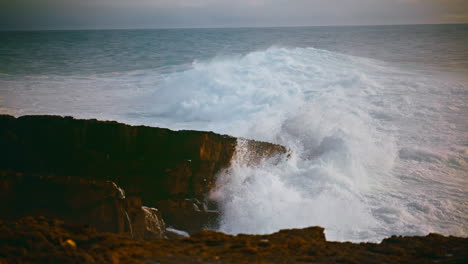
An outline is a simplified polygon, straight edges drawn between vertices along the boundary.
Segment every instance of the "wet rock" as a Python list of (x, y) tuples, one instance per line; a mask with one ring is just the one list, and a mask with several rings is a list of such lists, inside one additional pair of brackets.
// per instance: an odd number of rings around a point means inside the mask
[(197, 199), (173, 199), (169, 200), (158, 201), (156, 205), (162, 212), (163, 219), (172, 227), (191, 233), (205, 229), (215, 227), (219, 216), (219, 212), (214, 210), (208, 210), (206, 204), (201, 202)]
[(190, 236), (187, 232), (180, 230), (169, 227), (167, 228), (165, 233), (166, 237), (170, 239), (175, 238), (186, 238)]
[(145, 230), (144, 237), (146, 240), (159, 239), (164, 238), (166, 230), (164, 222), (160, 213), (158, 209), (154, 208), (144, 207), (142, 207), (145, 217)]

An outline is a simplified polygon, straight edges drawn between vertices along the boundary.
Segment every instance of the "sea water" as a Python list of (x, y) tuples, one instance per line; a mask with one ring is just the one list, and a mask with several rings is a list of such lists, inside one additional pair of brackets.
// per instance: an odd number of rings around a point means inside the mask
[(233, 166), (218, 175), (217, 187), (209, 196), (218, 202), (222, 214), (218, 230), (229, 233), (269, 233), (285, 228), (296, 228), (317, 225), (325, 227), (327, 240), (378, 241), (390, 235), (424, 235), (430, 232), (461, 236), (468, 236), (468, 25), (416, 25), (408, 26), (186, 29), (0, 32), (0, 113), (18, 116), (29, 114), (47, 114), (70, 115), (79, 118), (94, 118), (178, 129), (210, 130), (244, 138), (261, 140), (282, 144), (290, 150), (289, 158), (266, 160), (255, 166), (250, 166), (242, 159), (249, 151), (240, 139)]

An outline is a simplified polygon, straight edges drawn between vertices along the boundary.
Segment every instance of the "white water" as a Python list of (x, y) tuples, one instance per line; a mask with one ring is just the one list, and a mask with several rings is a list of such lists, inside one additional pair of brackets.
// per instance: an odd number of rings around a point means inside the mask
[[(165, 75), (152, 71), (137, 73), (117, 73), (118, 77), (66, 79), (62, 84), (62, 77), (47, 77), (47, 81), (34, 78), (23, 87), (43, 86), (36, 95), (31, 91), (21, 91), (16, 88), (16, 81), (3, 83), (15, 96), (14, 108), (7, 105), (7, 109), (21, 109), (21, 114), (40, 113), (70, 114), (79, 117), (113, 119), (132, 124), (142, 123), (179, 129), (207, 130), (282, 144), (291, 149), (291, 157), (278, 162), (266, 161), (253, 168), (242, 161), (250, 152), (239, 143), (236, 160), (230, 169), (220, 174), (217, 186), (211, 197), (220, 203), (222, 211), (221, 231), (232, 233), (269, 233), (280, 229), (316, 225), (325, 226), (327, 238), (331, 240), (376, 241), (393, 234), (425, 234), (433, 232), (463, 236), (468, 235), (468, 89), (465, 81), (422, 69), (405, 69), (379, 61), (349, 56), (311, 48), (271, 48), (235, 57), (218, 57), (211, 60), (195, 62), (190, 66)], [(102, 82), (105, 86), (116, 85), (112, 90), (102, 89), (99, 96), (87, 90)], [(64, 89), (46, 90), (48, 86), (54, 87), (54, 83), (62, 87), (75, 85), (86, 89)], [(28, 100), (35, 100), (40, 103), (31, 105)]]
[(219, 230), (230, 233), (269, 233), (285, 228), (319, 225), (325, 227), (327, 238), (331, 240), (376, 241), (393, 234), (413, 235), (434, 232), (467, 236), (467, 186), (466, 103), (467, 90), (462, 84), (401, 70), (374, 60), (353, 57), (310, 48), (302, 49), (271, 48), (240, 57), (218, 58), (208, 62), (196, 62), (192, 69), (168, 76), (157, 92), (153, 111), (170, 122), (184, 128), (211, 129), (215, 131), (282, 144), (292, 150), (292, 156), (278, 164), (267, 161), (253, 168), (243, 161), (244, 155), (249, 155), (243, 144), (239, 144), (236, 161), (230, 169), (221, 174), (212, 198), (220, 203), (223, 215)]

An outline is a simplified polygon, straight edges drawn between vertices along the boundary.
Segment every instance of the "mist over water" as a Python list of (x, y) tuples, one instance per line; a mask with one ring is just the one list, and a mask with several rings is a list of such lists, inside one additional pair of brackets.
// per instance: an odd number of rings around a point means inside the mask
[[(8, 66), (0, 67), (0, 111), (14, 115), (33, 114), (59, 114), (87, 118), (112, 119), (127, 123), (153, 125), (179, 129), (211, 130), (220, 133), (282, 144), (290, 150), (289, 157), (275, 157), (255, 165), (247, 162), (252, 154), (240, 139), (232, 166), (218, 175), (217, 187), (209, 197), (219, 203), (222, 214), (219, 230), (229, 233), (270, 233), (280, 229), (316, 225), (324, 226), (328, 240), (377, 241), (390, 235), (422, 235), (431, 232), (468, 236), (468, 83), (467, 79), (468, 49), (460, 45), (467, 28), (397, 27), (379, 28), (255, 29), (224, 30), (105, 32), (111, 39), (121, 41), (118, 51), (104, 45), (99, 34), (87, 46), (102, 47), (98, 61), (90, 55), (65, 59), (64, 68), (56, 68), (57, 57), (38, 62), (39, 67), (23, 66), (11, 57)], [(68, 39), (83, 35), (66, 33), (59, 38)], [(457, 51), (450, 55), (441, 46)], [(35, 59), (33, 55), (24, 55), (26, 59)]]

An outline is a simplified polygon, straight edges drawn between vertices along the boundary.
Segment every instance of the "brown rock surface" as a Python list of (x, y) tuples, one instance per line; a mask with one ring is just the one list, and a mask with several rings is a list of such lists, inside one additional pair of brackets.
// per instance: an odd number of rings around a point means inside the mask
[[(155, 207), (158, 201), (185, 198), (202, 200), (215, 184), (215, 174), (229, 166), (237, 144), (237, 138), (210, 132), (190, 131), (172, 131), (168, 129), (139, 126), (131, 126), (115, 122), (91, 120), (78, 120), (71, 117), (47, 116), (25, 116), (17, 118), (0, 114), (0, 169), (47, 175), (67, 176), (112, 181), (126, 190), (128, 196), (139, 196), (145, 205)], [(253, 147), (253, 152), (258, 151), (256, 155), (257, 159), (287, 153), (284, 147), (268, 143), (247, 140)], [(166, 215), (175, 215), (170, 212)]]
[(160, 239), (165, 237), (165, 224), (161, 215), (158, 209), (154, 208), (151, 208), (143, 206), (142, 209), (144, 213), (144, 225), (145, 229), (144, 231), (143, 238), (146, 240)]
[(191, 233), (205, 229), (214, 228), (217, 226), (217, 220), (219, 216), (219, 212), (214, 210), (208, 210), (206, 203), (200, 201), (196, 199), (173, 199), (169, 200), (164, 200), (156, 202), (156, 207), (161, 210), (163, 218), (169, 223), (171, 227)]
[(102, 232), (123, 233), (135, 239), (152, 239), (164, 237), (165, 228), (163, 220), (157, 210), (143, 207), (140, 197), (126, 197), (124, 191), (111, 181), (93, 180), (76, 177), (48, 176), (33, 174), (16, 173), (11, 171), (2, 171), (0, 175), (0, 219), (16, 219), (26, 216), (42, 216), (64, 220), (73, 224), (88, 225)]
[(301, 229), (284, 230), (270, 235), (244, 235), (232, 236), (211, 231), (202, 231), (189, 238), (156, 240), (149, 242), (131, 240), (124, 236), (108, 233), (98, 233), (94, 229), (41, 218), (28, 217), (17, 221), (0, 221), (0, 263), (118, 263), (122, 264), (129, 263), (169, 264), (182, 263), (331, 263), (468, 263), (468, 238), (449, 237), (433, 234), (423, 237), (392, 237), (379, 244), (369, 243), (354, 244), (350, 243), (327, 242), (324, 237), (322, 228), (316, 227)]
[[(0, 114), (0, 146), (2, 150), (0, 162), (0, 169), (6, 170), (74, 176), (97, 179), (113, 180), (130, 194), (135, 193), (142, 195), (144, 203), (150, 205), (154, 201), (176, 197), (191, 198), (203, 198), (213, 185), (215, 173), (228, 166), (235, 150), (237, 139), (226, 135), (221, 135), (210, 132), (190, 131), (172, 131), (168, 129), (139, 126), (132, 126), (110, 121), (80, 120), (69, 117), (49, 116), (25, 116), (17, 118)], [(257, 146), (260, 156), (270, 156), (287, 152), (284, 147), (264, 142), (248, 141)]]

